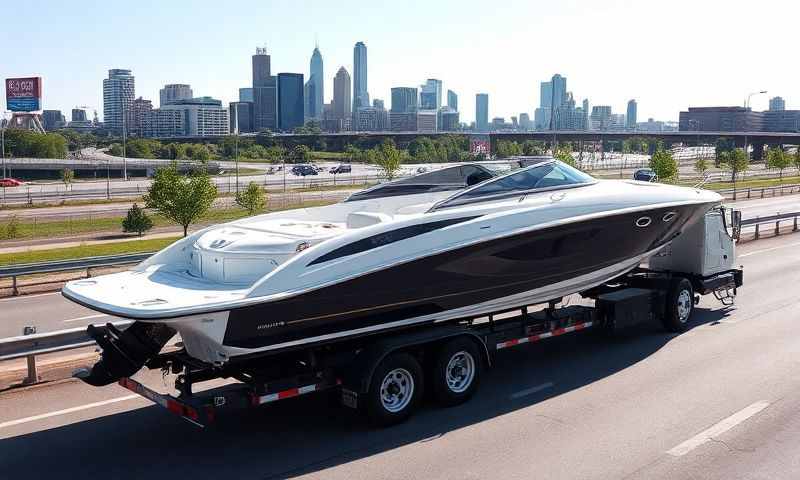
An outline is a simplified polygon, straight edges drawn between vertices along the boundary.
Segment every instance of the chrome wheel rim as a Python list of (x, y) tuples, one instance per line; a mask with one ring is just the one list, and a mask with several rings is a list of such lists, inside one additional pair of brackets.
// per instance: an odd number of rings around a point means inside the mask
[(677, 304), (677, 308), (678, 318), (681, 323), (685, 323), (687, 321), (692, 309), (692, 301), (690, 292), (687, 290), (683, 290), (678, 294)]
[(446, 382), (449, 389), (455, 393), (461, 393), (467, 390), (472, 383), (475, 375), (475, 361), (473, 357), (469, 352), (463, 351), (459, 351), (451, 357), (446, 368)]
[(382, 406), (389, 412), (396, 413), (406, 408), (411, 401), (414, 390), (414, 381), (412, 375), (408, 370), (401, 368), (396, 368), (387, 373), (381, 384), (380, 395)]

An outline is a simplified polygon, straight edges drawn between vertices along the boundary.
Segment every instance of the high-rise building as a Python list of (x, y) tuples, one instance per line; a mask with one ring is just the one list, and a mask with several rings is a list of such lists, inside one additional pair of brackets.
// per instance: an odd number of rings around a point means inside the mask
[(256, 54), (252, 56), (252, 78), (253, 100), (253, 130), (260, 131), (265, 129), (272, 130), (278, 128), (277, 105), (277, 98), (278, 98), (276, 77), (271, 75), (271, 57), (267, 53), (266, 48), (256, 48)]
[(383, 109), (385, 109), (385, 104), (383, 100), (381, 99), (373, 99), (372, 106), (376, 108)]
[(627, 109), (625, 119), (625, 129), (630, 130), (634, 130), (637, 125), (637, 103), (635, 99), (631, 99), (627, 104)]
[(335, 119), (342, 121), (351, 116), (351, 79), (349, 74), (344, 67), (341, 66), (334, 78), (333, 114)]
[(459, 113), (455, 110), (448, 106), (444, 106), (438, 110), (438, 131), (457, 131), (459, 128)]
[(611, 126), (612, 111), (611, 106), (593, 105), (590, 118), (592, 130), (602, 130), (600, 131), (608, 130)]
[(42, 126), (46, 131), (50, 131), (62, 128), (66, 125), (66, 122), (64, 116), (60, 110), (43, 110), (42, 117)]
[(417, 111), (417, 131), (422, 132), (429, 133), (433, 133), (437, 131), (437, 110), (423, 110), (421, 109)]
[(354, 49), (354, 59), (353, 66), (354, 70), (353, 83), (353, 108), (354, 112), (359, 107), (366, 107), (370, 105), (368, 89), (367, 60), (367, 48), (363, 42), (356, 42)]
[(132, 108), (130, 120), (129, 133), (133, 135), (143, 136), (143, 127), (146, 120), (152, 110), (153, 110), (152, 101), (139, 97), (134, 100)]
[[(228, 135), (230, 130), (229, 110), (223, 107), (221, 101), (207, 96), (197, 98), (177, 100), (158, 109), (154, 109), (148, 116), (148, 121), (143, 130), (156, 137), (170, 136), (213, 137)], [(175, 131), (179, 117), (182, 121), (182, 127), (179, 134)], [(171, 130), (171, 134), (166, 135), (163, 133)], [(180, 115), (165, 112), (179, 112)], [(158, 123), (155, 127), (152, 123)]]
[(412, 132), (417, 131), (417, 111), (415, 110), (411, 112), (400, 112), (390, 111), (389, 116), (390, 130), (396, 132)]
[(779, 96), (774, 97), (770, 98), (769, 103), (769, 111), (781, 111), (785, 110), (785, 102), (783, 98)]
[(389, 128), (388, 112), (381, 107), (373, 106), (369, 107), (362, 107), (356, 110), (354, 117), (353, 130), (360, 131), (383, 131)]
[(457, 112), (458, 110), (458, 98), (457, 94), (453, 91), (448, 89), (447, 94), (447, 106), (451, 108), (453, 110)]
[(442, 104), (442, 81), (437, 79), (427, 79), (426, 83), (420, 87), (420, 95), (419, 108), (425, 110), (438, 110)]
[(160, 106), (167, 105), (175, 101), (189, 99), (193, 98), (193, 92), (189, 84), (166, 84), (159, 92), (160, 102)]
[(314, 47), (310, 62), (310, 72), (308, 82), (306, 83), (305, 96), (305, 115), (307, 119), (311, 119), (319, 121), (322, 117), (324, 102), (324, 77), (323, 60), (318, 47)]
[(554, 74), (549, 82), (540, 82), (540, 106), (534, 112), (535, 129), (542, 129), (546, 130), (564, 128), (563, 124), (568, 123), (567, 118), (571, 117), (574, 107), (571, 110), (563, 104), (570, 102), (571, 97), (567, 91), (567, 79), (559, 74)]
[(584, 99), (582, 103), (582, 111), (583, 117), (582, 126), (582, 130), (590, 130), (590, 124), (589, 117), (590, 113), (589, 106), (589, 99)]
[(253, 103), (253, 88), (239, 88), (239, 102), (248, 102)]
[(689, 107), (687, 111), (679, 112), (679, 131), (685, 131), (750, 132), (763, 131), (764, 125), (764, 112), (755, 112), (748, 108), (738, 106), (734, 107)]
[(105, 127), (113, 133), (119, 135), (123, 133), (123, 129), (129, 123), (135, 96), (135, 79), (130, 70), (124, 69), (111, 69), (108, 73), (108, 78), (103, 80), (103, 99), (104, 121)]
[(252, 132), (252, 102), (230, 102), (229, 107), (230, 131), (232, 133), (243, 133)]
[(304, 125), (304, 75), (300, 73), (279, 73), (277, 77), (278, 87), (278, 129), (289, 132)]
[(142, 128), (142, 136), (157, 138), (165, 138), (186, 136), (185, 116), (183, 111), (179, 109), (172, 109), (165, 107), (166, 108), (153, 109), (145, 118)]
[(531, 121), (528, 113), (520, 113), (519, 118), (519, 123), (520, 129), (524, 131), (528, 131), (532, 129)]
[(76, 122), (83, 122), (87, 121), (86, 110), (85, 110), (81, 108), (73, 108), (71, 114), (71, 121)]
[(480, 132), (485, 132), (489, 131), (489, 105), (488, 107), (489, 99), (488, 94), (484, 93), (478, 93), (476, 96), (476, 130)]
[(396, 113), (409, 113), (416, 112), (417, 108), (417, 89), (410, 87), (395, 87), (391, 89), (391, 112)]

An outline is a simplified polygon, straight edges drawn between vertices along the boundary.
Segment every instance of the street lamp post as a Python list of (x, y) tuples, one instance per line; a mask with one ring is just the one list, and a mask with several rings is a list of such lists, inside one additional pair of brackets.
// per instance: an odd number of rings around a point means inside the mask
[[(765, 94), (767, 93), (766, 89), (761, 91), (755, 92), (750, 93), (746, 98), (745, 103), (745, 109), (748, 110), (750, 109), (750, 101), (753, 95)], [(744, 152), (749, 162), (748, 140), (745, 134), (744, 141)], [(734, 200), (735, 198), (735, 183), (734, 184)], [(735, 178), (734, 181), (735, 182)]]

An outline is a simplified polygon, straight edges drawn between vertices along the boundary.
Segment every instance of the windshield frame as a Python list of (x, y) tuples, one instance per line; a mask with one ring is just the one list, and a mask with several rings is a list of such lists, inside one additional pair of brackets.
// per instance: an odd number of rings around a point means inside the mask
[(585, 173), (591, 180), (586, 182), (572, 184), (560, 185), (502, 192), (467, 198), (459, 199), (463, 196), (474, 190), (482, 187), (490, 183), (501, 181), (508, 177), (525, 171), (550, 165), (556, 166), (565, 164), (555, 159), (539, 163), (511, 171), (505, 174), (494, 177), (460, 191), (434, 204), (426, 213), (430, 213), (440, 209), (462, 206), (476, 203), (480, 203), (499, 200), (521, 196), (525, 196), (531, 193), (535, 193), (576, 188), (596, 184), (598, 180)]

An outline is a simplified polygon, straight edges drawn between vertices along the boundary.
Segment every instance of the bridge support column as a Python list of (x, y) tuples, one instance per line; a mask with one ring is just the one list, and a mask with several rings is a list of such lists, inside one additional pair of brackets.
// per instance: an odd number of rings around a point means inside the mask
[(755, 161), (759, 161), (763, 160), (764, 156), (764, 143), (753, 143), (753, 148), (752, 159)]

